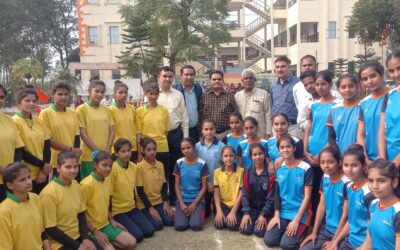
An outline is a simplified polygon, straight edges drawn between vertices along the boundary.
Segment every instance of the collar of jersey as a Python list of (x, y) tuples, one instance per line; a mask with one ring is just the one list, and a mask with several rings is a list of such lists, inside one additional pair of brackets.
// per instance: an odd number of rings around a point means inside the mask
[(129, 165), (129, 161), (125, 166), (120, 160), (121, 159), (117, 159), (116, 161), (118, 165), (122, 168), (127, 169)]
[[(212, 143), (214, 145), (218, 145), (218, 140), (215, 136)], [(202, 145), (205, 145), (205, 141), (204, 138), (201, 138), (200, 141)]]
[[(7, 198), (11, 199), (12, 200), (17, 203), (21, 203), (23, 201), (19, 200), (21, 199), (19, 198), (12, 193), (11, 192), (7, 192)], [(27, 197), (29, 201), (29, 196), (27, 193)]]
[(96, 172), (91, 172), (91, 174), (90, 175), (96, 180), (100, 182), (101, 181), (102, 181), (100, 176), (95, 173)]
[[(146, 104), (145, 102), (144, 107), (145, 109), (152, 108), (154, 107), (150, 107), (147, 102)], [(158, 107), (158, 102), (155, 107), (154, 108)]]
[[(113, 105), (119, 109), (122, 109), (126, 107), (127, 106), (123, 106), (119, 105), (116, 101)], [(125, 103), (125, 105), (126, 105), (126, 104)]]
[[(56, 112), (59, 112), (55, 104), (53, 102), (51, 105), (50, 103), (50, 108)], [(64, 113), (66, 111), (66, 107), (64, 107), (63, 109)]]
[(53, 180), (54, 181), (58, 184), (64, 187), (65, 185), (65, 184), (62, 180), (57, 177), (54, 177)]
[[(26, 117), (20, 112), (16, 112), (16, 115), (21, 118), (23, 119), (27, 119), (28, 118), (24, 118)], [(29, 119), (32, 119), (32, 114), (30, 114), (29, 117)]]

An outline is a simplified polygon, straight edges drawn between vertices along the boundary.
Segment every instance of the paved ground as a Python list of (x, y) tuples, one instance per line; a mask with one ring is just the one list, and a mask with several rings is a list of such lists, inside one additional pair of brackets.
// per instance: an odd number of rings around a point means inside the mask
[(205, 228), (202, 232), (194, 232), (190, 230), (183, 232), (178, 232), (173, 229), (173, 227), (164, 227), (164, 229), (155, 233), (153, 237), (149, 239), (146, 239), (138, 245), (136, 249), (140, 250), (155, 249), (159, 250), (166, 249), (186, 249), (190, 250), (199, 249), (215, 249), (222, 250), (227, 249), (231, 250), (238, 249), (248, 250), (253, 249), (272, 249), (266, 247), (262, 239), (254, 236), (244, 236), (237, 232), (233, 232), (226, 230), (216, 230), (212, 224), (211, 218), (207, 218)]

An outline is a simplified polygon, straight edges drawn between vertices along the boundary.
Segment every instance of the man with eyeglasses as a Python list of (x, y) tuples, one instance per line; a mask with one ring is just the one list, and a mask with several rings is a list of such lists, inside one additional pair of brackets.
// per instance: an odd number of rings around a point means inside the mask
[(235, 94), (235, 98), (239, 111), (243, 117), (251, 116), (257, 119), (259, 123), (259, 127), (258, 134), (260, 138), (268, 139), (271, 135), (271, 102), (269, 93), (267, 91), (254, 87), (257, 80), (254, 71), (250, 69), (245, 69), (241, 75), (241, 79), (244, 89)]

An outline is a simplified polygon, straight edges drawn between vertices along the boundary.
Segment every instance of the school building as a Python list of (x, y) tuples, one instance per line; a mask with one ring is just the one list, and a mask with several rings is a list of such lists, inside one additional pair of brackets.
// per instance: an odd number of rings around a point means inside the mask
[[(273, 58), (282, 55), (287, 55), (292, 61), (294, 73), (299, 72), (299, 61), (301, 57), (307, 54), (313, 55), (318, 59), (319, 69), (332, 68), (334, 59), (345, 58), (351, 61), (356, 54), (363, 53), (364, 49), (357, 41), (355, 34), (347, 30), (346, 25), (351, 13), (351, 8), (357, 0), (230, 0), (228, 6), (232, 20), (237, 22), (237, 29), (231, 31), (232, 38), (229, 43), (222, 44), (218, 51), (218, 56), (214, 58), (203, 57), (198, 61), (192, 63), (200, 75), (210, 69), (217, 68), (222, 69), (226, 72), (239, 73), (242, 69), (250, 67), (258, 73), (265, 73), (259, 77), (270, 78), (274, 76), (266, 73), (273, 73)], [(122, 39), (123, 25), (118, 9), (123, 4), (135, 4), (135, 0), (77, 0), (77, 7), (79, 31), (79, 39), (81, 63), (71, 63), (69, 67), (72, 73), (80, 76), (84, 89), (90, 77), (97, 75), (106, 82), (109, 91), (115, 79), (120, 79), (123, 72), (116, 56), (120, 55), (124, 48)], [(377, 55), (382, 57), (383, 49), (377, 45), (373, 48)], [(139, 80), (132, 80), (132, 84), (139, 87)], [(141, 93), (131, 93), (134, 97)], [(350, 62), (349, 67), (355, 67)]]

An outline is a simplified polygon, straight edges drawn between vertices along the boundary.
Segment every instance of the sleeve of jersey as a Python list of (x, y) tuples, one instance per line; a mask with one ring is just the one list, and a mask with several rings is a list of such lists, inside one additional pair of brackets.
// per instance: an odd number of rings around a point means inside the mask
[(364, 116), (363, 112), (364, 112), (362, 108), (360, 108), (358, 120), (361, 122), (364, 122)]
[(266, 200), (265, 199), (265, 204), (263, 208), (264, 217), (269, 218), (273, 216), (274, 212), (275, 190), (275, 186), (276, 182), (275, 181), (274, 176), (271, 175), (269, 179), (269, 187), (272, 187), (270, 188), (269, 188)]
[(89, 199), (90, 193), (90, 186), (84, 183), (81, 183), (80, 186), (81, 195), (83, 204), (85, 204), (85, 207)]
[(348, 196), (347, 187), (348, 184), (346, 183), (343, 188), (343, 194), (344, 200), (348, 200)]
[(333, 126), (332, 111), (330, 111), (328, 117), (326, 125), (329, 126)]
[(209, 169), (206, 163), (205, 163), (202, 168), (201, 173), (201, 177), (204, 178), (208, 178), (210, 175)]
[(250, 187), (249, 179), (248, 177), (248, 173), (245, 172), (243, 175), (243, 180), (242, 197), (242, 212), (247, 215), (249, 214), (250, 210), (250, 195), (248, 192), (247, 187)]
[(78, 124), (80, 129), (81, 128), (86, 128), (86, 121), (85, 116), (84, 107), (82, 104), (77, 110)]
[(400, 238), (400, 211), (396, 213), (393, 218), (393, 226), (396, 233), (396, 238)]
[(137, 109), (135, 113), (137, 114), (135, 114), (136, 124), (136, 132), (138, 133), (142, 133), (142, 109), (144, 108), (140, 108), (138, 109)]
[(51, 128), (49, 119), (48, 114), (47, 112), (42, 112), (39, 114), (39, 118), (42, 122), (45, 127), (50, 138), (54, 137), (53, 136), (51, 132)]
[(319, 193), (322, 194), (323, 194), (323, 187), (324, 181), (324, 177), (322, 177), (320, 184)]
[(276, 211), (280, 211), (281, 209), (281, 202), (280, 189), (279, 184), (277, 181), (275, 184), (274, 204), (274, 210)]
[(217, 169), (216, 169), (214, 173), (213, 184), (216, 188), (217, 187), (219, 186), (218, 175), (219, 177), (219, 171), (221, 170)]
[(57, 205), (55, 200), (57, 199), (51, 195), (42, 193), (40, 196), (42, 211), (43, 211), (44, 225), (45, 228), (49, 228), (56, 227), (57, 225), (57, 220), (56, 216), (57, 212)]
[(239, 143), (236, 154), (238, 157), (242, 157), (242, 148), (240, 144)]
[(383, 101), (381, 109), (381, 113), (385, 113), (386, 111), (388, 99), (388, 94), (386, 94)]
[(13, 237), (11, 229), (12, 227), (11, 217), (6, 209), (2, 209), (1, 211), (0, 209), (0, 233), (1, 237), (0, 244), (0, 249), (13, 249)]
[(178, 165), (178, 163), (176, 163), (174, 168), (173, 175), (178, 176), (180, 176), (180, 169)]
[(305, 188), (311, 188), (312, 190), (313, 184), (313, 178), (312, 169), (311, 167), (307, 169), (305, 173), (304, 184)]
[(114, 125), (114, 121), (111, 111), (107, 108), (106, 108), (109, 120), (109, 127), (113, 127), (115, 124)]
[(364, 196), (365, 202), (366, 205), (369, 210), (369, 208), (372, 202), (375, 198), (373, 194), (370, 192)]

